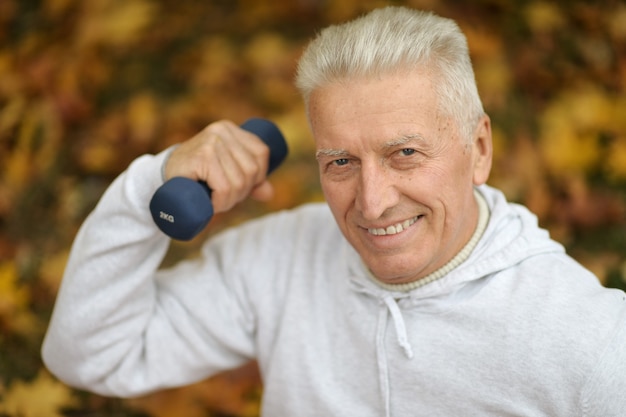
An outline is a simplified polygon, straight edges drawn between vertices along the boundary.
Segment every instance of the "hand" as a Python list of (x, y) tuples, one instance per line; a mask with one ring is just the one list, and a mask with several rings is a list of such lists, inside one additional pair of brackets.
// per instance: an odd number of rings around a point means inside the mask
[(225, 212), (249, 196), (262, 201), (268, 201), (273, 195), (273, 189), (270, 183), (266, 180), (269, 157), (269, 147), (255, 135), (242, 129), (231, 121), (219, 121), (209, 125), (192, 138), (182, 143), (174, 150), (169, 158), (165, 168), (165, 174), (166, 180), (176, 176), (180, 176), (206, 182), (212, 191), (211, 198), (215, 213)]

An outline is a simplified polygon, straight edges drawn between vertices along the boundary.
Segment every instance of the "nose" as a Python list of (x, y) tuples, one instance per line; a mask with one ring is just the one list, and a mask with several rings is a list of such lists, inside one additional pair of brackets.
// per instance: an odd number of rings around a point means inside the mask
[(359, 183), (355, 202), (356, 208), (366, 220), (376, 220), (383, 216), (386, 211), (398, 204), (399, 200), (399, 193), (393, 175), (383, 164), (362, 164), (361, 166)]

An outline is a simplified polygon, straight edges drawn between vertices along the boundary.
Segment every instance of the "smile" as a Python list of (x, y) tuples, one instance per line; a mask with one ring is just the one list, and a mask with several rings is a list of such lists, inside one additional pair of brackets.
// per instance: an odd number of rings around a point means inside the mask
[(387, 228), (368, 228), (368, 233), (378, 236), (393, 235), (403, 232), (405, 230), (415, 223), (421, 216), (417, 216), (395, 225), (388, 226)]

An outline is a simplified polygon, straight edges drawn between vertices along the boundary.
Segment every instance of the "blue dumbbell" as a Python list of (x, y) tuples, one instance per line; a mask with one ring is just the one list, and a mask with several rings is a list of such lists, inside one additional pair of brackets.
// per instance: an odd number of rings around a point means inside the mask
[[(153, 218), (158, 227), (167, 235), (174, 239), (181, 240), (191, 240), (204, 229), (213, 216), (214, 212), (211, 197), (211, 190), (205, 182), (182, 177), (174, 177), (164, 183), (154, 194), (150, 203), (150, 210)], [(288, 150), (286, 142), (282, 134), (276, 125), (268, 120), (253, 117), (242, 124), (241, 128), (258, 136), (270, 148), (268, 174), (278, 167), (287, 156)]]

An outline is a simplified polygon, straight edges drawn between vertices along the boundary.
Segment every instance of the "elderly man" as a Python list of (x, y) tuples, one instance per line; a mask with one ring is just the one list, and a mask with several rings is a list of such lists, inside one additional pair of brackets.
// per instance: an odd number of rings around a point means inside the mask
[(166, 270), (158, 270), (170, 240), (153, 224), (147, 204), (164, 177), (182, 176), (210, 184), (215, 211), (225, 211), (249, 196), (268, 199), (273, 191), (266, 180), (268, 148), (255, 136), (228, 122), (217, 122), (175, 149), (136, 160), (111, 186), (77, 235), (42, 353), (49, 369), (69, 384), (106, 395), (131, 396), (162, 388), (191, 383), (255, 358), (264, 380), (263, 414), (267, 416), (626, 416), (626, 300), (623, 291), (604, 289), (595, 277), (563, 252), (524, 207), (508, 203), (500, 192), (486, 185), (492, 158), (490, 119), (484, 112), (476, 88), (465, 39), (455, 22), (424, 12), (392, 7), (376, 10), (352, 22), (324, 29), (305, 51), (298, 67), (297, 84), (304, 98), (317, 151), (321, 183), (328, 204), (311, 204), (255, 220), (208, 239), (199, 257)]

